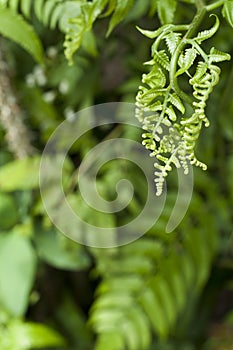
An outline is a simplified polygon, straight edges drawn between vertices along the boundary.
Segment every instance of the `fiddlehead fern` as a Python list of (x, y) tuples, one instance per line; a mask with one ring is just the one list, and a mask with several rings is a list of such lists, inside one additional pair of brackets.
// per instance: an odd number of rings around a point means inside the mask
[[(218, 29), (220, 23), (216, 15), (216, 21), (211, 29), (200, 32), (195, 37), (189, 37), (193, 30), (184, 25), (165, 25), (155, 32), (140, 30), (145, 36), (155, 40), (152, 46), (152, 60), (144, 64), (152, 66), (151, 71), (142, 76), (142, 82), (136, 98), (136, 116), (142, 124), (144, 130), (142, 143), (151, 152), (151, 156), (156, 158), (155, 168), (157, 195), (162, 193), (165, 178), (172, 169), (173, 164), (176, 168), (182, 167), (185, 173), (188, 173), (188, 162), (206, 170), (207, 166), (197, 159), (194, 150), (203, 125), (209, 126), (209, 121), (205, 112), (206, 105), (214, 86), (218, 83), (221, 70), (215, 63), (230, 59), (230, 55), (219, 51), (213, 47), (207, 55), (201, 46), (203, 41), (212, 37)], [(181, 76), (189, 76), (188, 83), (193, 92), (193, 100), (180, 89), (177, 83), (177, 78)], [(160, 50), (161, 45), (164, 49), (164, 42), (167, 49)], [(182, 31), (186, 32), (182, 38)]]

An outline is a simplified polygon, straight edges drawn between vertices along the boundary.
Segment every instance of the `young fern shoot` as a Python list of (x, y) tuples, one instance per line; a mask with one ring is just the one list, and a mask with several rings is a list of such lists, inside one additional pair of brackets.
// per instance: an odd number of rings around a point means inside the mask
[[(202, 42), (212, 37), (219, 28), (219, 18), (215, 16), (215, 23), (211, 29), (202, 31), (195, 35), (190, 35), (192, 25), (179, 25), (167, 24), (155, 31), (149, 31), (138, 29), (146, 36), (155, 40), (151, 49), (152, 59), (144, 64), (151, 66), (150, 73), (142, 75), (142, 84), (139, 89), (136, 99), (136, 116), (142, 124), (143, 132), (143, 145), (151, 151), (150, 155), (156, 159), (155, 166), (155, 178), (157, 195), (161, 195), (166, 177), (174, 165), (177, 168), (183, 168), (185, 175), (189, 170), (189, 164), (199, 166), (205, 171), (208, 167), (196, 158), (195, 147), (203, 125), (209, 127), (209, 122), (205, 110), (208, 99), (214, 87), (218, 82), (221, 71), (216, 63), (230, 59), (230, 55), (212, 48), (208, 54), (203, 49)], [(185, 76), (192, 91), (192, 98), (180, 89), (177, 80), (180, 76)]]

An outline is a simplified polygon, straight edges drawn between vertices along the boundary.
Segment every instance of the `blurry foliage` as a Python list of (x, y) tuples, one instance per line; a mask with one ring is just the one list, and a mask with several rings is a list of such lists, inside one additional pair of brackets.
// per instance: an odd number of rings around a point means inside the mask
[[(72, 120), (76, 111), (93, 104), (114, 101), (134, 102), (144, 68), (143, 63), (149, 58), (151, 42), (137, 31), (135, 25), (153, 30), (166, 22), (190, 23), (195, 13), (195, 6), (203, 2), (192, 0), (179, 1), (173, 0), (144, 1), (102, 0), (89, 1), (83, 0), (63, 1), (55, 0), (0, 0), (0, 33), (18, 43), (31, 54), (40, 64), (34, 62), (27, 53), (11, 41), (1, 39), (10, 79), (21, 114), (12, 117), (10, 127), (14, 128), (14, 118), (20, 118), (30, 131), (34, 152), (32, 157), (17, 159), (9, 150), (4, 123), (0, 125), (0, 346), (1, 350), (23, 350), (35, 348), (117, 350), (215, 350), (232, 349), (233, 343), (232, 301), (233, 293), (233, 218), (232, 214), (233, 196), (233, 106), (232, 97), (233, 71), (231, 62), (221, 64), (222, 72), (219, 84), (211, 94), (206, 111), (212, 126), (201, 134), (196, 150), (209, 166), (205, 173), (195, 168), (195, 186), (191, 205), (184, 219), (174, 233), (166, 234), (165, 229), (176, 199), (176, 179), (173, 173), (168, 180), (168, 195), (164, 210), (159, 220), (143, 238), (126, 246), (104, 250), (84, 247), (63, 236), (51, 223), (41, 202), (38, 180), (40, 155), (51, 134), (64, 119)], [(73, 145), (63, 171), (65, 188), (71, 206), (82, 217), (91, 222), (112, 227), (127, 222), (138, 214), (145, 202), (146, 189), (142, 173), (131, 164), (115, 161), (107, 163), (100, 172), (96, 182), (100, 192), (107, 201), (115, 198), (115, 185), (121, 177), (130, 179), (136, 192), (130, 205), (119, 214), (107, 217), (85, 205), (74, 182), (79, 165), (87, 152), (105, 138), (117, 136), (141, 140), (140, 130), (119, 125), (114, 129), (92, 129)], [(233, 1), (218, 1), (226, 21), (221, 17), (220, 8), (214, 9), (214, 1), (205, 1), (220, 16), (220, 31), (210, 40), (211, 44), (233, 56), (232, 29), (227, 23), (233, 24)], [(74, 64), (68, 66), (66, 58)]]

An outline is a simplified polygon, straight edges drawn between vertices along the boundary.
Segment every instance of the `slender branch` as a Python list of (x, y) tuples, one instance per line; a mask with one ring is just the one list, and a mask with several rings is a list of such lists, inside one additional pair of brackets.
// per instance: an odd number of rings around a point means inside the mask
[(198, 10), (199, 10), (205, 6), (205, 1), (203, 0), (196, 0), (196, 6)]

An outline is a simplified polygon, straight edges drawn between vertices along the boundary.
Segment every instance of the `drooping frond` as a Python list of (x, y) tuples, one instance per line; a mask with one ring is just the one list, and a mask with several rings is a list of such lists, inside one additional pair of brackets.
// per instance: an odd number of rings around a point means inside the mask
[[(201, 42), (211, 37), (218, 30), (219, 22), (217, 17), (214, 25), (211, 29), (199, 33), (196, 37), (187, 39), (184, 34), (183, 40), (180, 32), (175, 29), (183, 30), (182, 25), (180, 28), (170, 25), (165, 25), (157, 31), (154, 32), (140, 31), (147, 36), (155, 39), (152, 48), (152, 60), (147, 63), (151, 66), (151, 71), (147, 74), (143, 74), (142, 84), (139, 88), (136, 100), (137, 111), (136, 116), (142, 124), (143, 132), (143, 145), (151, 151), (151, 156), (155, 156), (156, 160), (155, 165), (155, 179), (157, 191), (157, 195), (161, 195), (163, 188), (165, 179), (169, 172), (172, 170), (173, 166), (177, 168), (182, 167), (186, 175), (188, 172), (188, 163), (197, 165), (204, 169), (208, 167), (197, 159), (195, 153), (195, 147), (203, 126), (209, 126), (209, 122), (205, 111), (207, 102), (214, 87), (218, 83), (221, 69), (213, 63), (231, 59), (229, 55), (212, 48), (207, 55), (200, 46)], [(187, 108), (187, 102), (184, 96), (184, 92), (180, 90), (177, 83), (177, 79), (183, 76), (189, 76), (188, 83), (193, 92), (193, 102), (191, 99), (189, 108)], [(165, 42), (167, 49), (158, 49)], [(189, 111), (192, 106), (192, 112)], [(176, 60), (174, 63), (174, 56)]]

